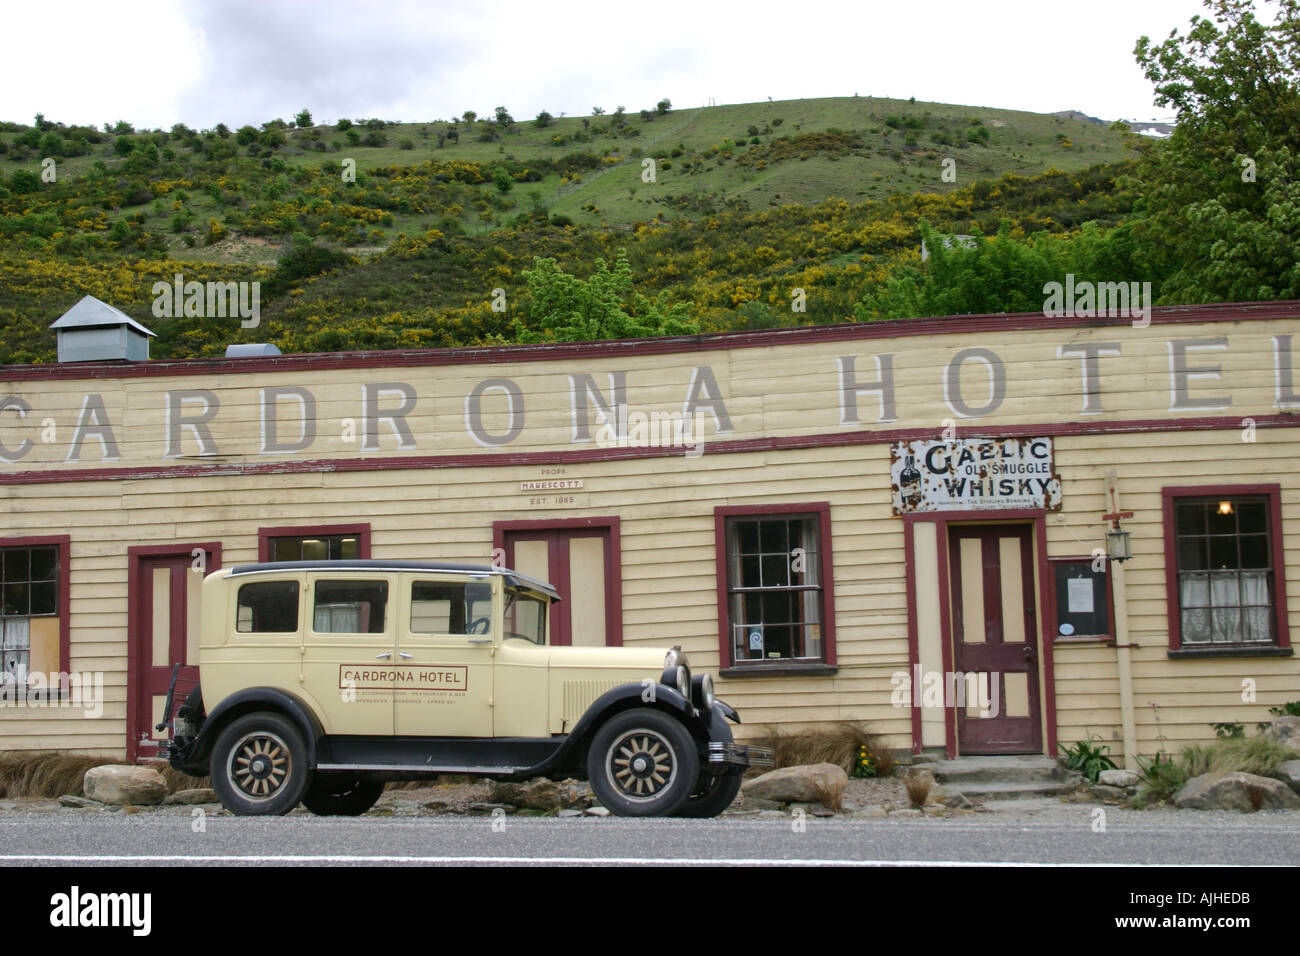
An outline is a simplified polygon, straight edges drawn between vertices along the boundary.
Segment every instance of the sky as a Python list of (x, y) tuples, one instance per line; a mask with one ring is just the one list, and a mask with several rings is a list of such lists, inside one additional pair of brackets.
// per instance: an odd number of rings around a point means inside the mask
[(1172, 113), (1158, 105), (1131, 52), (1139, 35), (1161, 39), (1205, 10), (1199, 0), (983, 0), (803, 0), (731, 2), (727, 0), (565, 0), (553, 3), (447, 0), (119, 0), (63, 0), (58, 4), (7, 4), (4, 55), (0, 62), (0, 119), (28, 123), (38, 111), (56, 122), (99, 125), (123, 119), (140, 128), (258, 124), (309, 108), (316, 123), (370, 117), (409, 122), (447, 118), (471, 109), (483, 116), (502, 104), (519, 120), (543, 111), (588, 116), (594, 106), (640, 110), (668, 97), (676, 108), (858, 94), (1043, 112), (1073, 109), (1107, 120), (1172, 120)]

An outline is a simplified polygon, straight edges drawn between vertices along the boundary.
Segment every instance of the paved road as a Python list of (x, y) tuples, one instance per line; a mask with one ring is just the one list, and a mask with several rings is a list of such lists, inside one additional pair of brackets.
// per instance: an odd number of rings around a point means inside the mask
[(734, 817), (713, 820), (501, 818), (445, 816), (412, 818), (320, 818), (304, 815), (267, 819), (207, 816), (199, 833), (189, 813), (29, 814), (0, 816), (0, 866), (161, 865), (427, 865), (682, 864), (759, 866), (764, 864), (869, 865), (1019, 864), (1300, 865), (1300, 815), (1289, 813), (1242, 814), (1109, 810), (1105, 832), (1095, 832), (1091, 806), (1082, 805), (1040, 814), (992, 813), (942, 819), (807, 819), (801, 833), (791, 819)]

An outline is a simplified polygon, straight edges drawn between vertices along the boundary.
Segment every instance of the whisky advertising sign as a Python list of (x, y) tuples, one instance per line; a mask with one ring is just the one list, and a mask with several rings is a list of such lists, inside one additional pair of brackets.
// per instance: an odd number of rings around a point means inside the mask
[(1061, 509), (1061, 483), (1054, 471), (1052, 438), (1033, 438), (987, 438), (903, 441), (891, 445), (891, 482), (894, 514), (940, 511), (977, 511), (1003, 509)]

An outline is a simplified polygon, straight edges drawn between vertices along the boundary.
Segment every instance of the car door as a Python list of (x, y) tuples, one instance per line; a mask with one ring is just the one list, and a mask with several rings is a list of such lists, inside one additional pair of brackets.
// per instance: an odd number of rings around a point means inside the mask
[(494, 688), (493, 683), (494, 653), (502, 635), (498, 634), (500, 577), (491, 574), (459, 575), (431, 573), (401, 576), (403, 615), (399, 621), (394, 694), (394, 731), (398, 736), (493, 737)]
[(393, 583), (388, 576), (357, 571), (345, 576), (337, 573), (308, 575), (308, 614), (303, 633), (303, 678), (305, 691), (312, 699), (329, 735), (390, 735), (393, 731), (393, 700), (399, 671), (394, 665), (395, 625)]

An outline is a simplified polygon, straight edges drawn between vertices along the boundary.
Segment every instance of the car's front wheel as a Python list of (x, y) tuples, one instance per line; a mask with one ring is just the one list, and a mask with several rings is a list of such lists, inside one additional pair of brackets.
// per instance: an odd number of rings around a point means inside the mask
[(340, 815), (355, 816), (363, 814), (373, 806), (385, 789), (383, 782), (364, 777), (333, 773), (317, 773), (313, 782), (302, 798), (302, 803), (315, 815)]
[(682, 817), (707, 818), (716, 817), (731, 806), (740, 790), (743, 772), (741, 768), (733, 768), (711, 777), (676, 811), (675, 815)]
[(238, 815), (283, 815), (295, 808), (311, 783), (311, 772), (307, 762), (307, 751), (302, 734), (290, 720), (276, 713), (254, 713), (237, 718), (220, 733), (213, 747), (210, 770), (213, 788), (225, 808)]
[(695, 741), (681, 722), (660, 711), (644, 708), (636, 708), (616, 715), (601, 726), (594, 736), (587, 755), (588, 778), (593, 790), (603, 806), (619, 816), (663, 816), (675, 813), (689, 798), (699, 776), (699, 757)]

